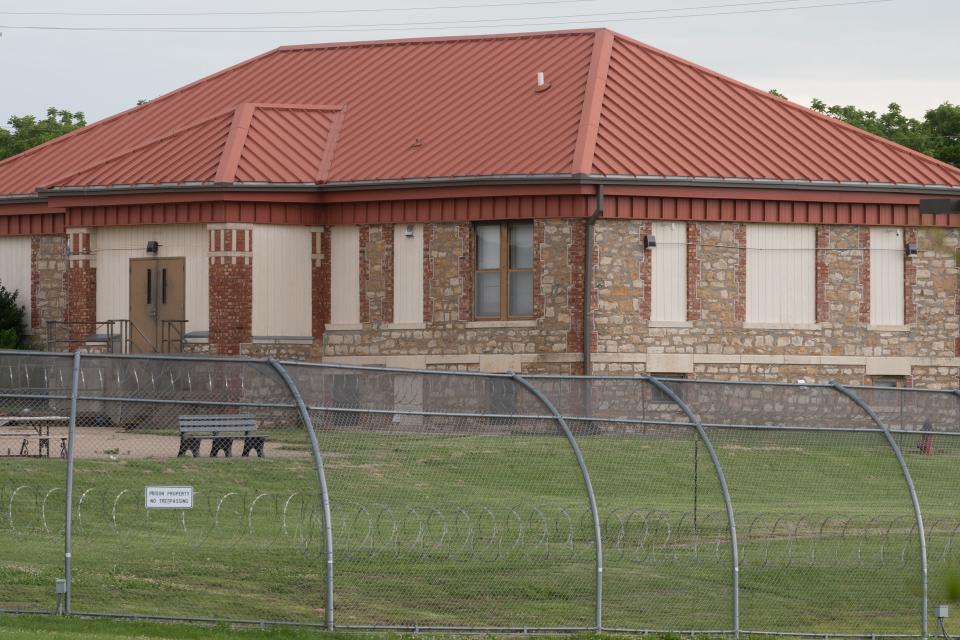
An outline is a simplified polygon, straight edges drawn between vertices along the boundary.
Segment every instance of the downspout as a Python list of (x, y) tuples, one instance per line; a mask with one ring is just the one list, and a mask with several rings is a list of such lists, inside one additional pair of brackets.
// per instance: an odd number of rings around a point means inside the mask
[(591, 340), (593, 325), (593, 318), (591, 305), (593, 284), (593, 271), (592, 258), (594, 247), (594, 239), (593, 230), (595, 222), (604, 213), (604, 184), (598, 184), (596, 195), (596, 208), (586, 221), (585, 238), (583, 302), (583, 375), (592, 375), (591, 348)]

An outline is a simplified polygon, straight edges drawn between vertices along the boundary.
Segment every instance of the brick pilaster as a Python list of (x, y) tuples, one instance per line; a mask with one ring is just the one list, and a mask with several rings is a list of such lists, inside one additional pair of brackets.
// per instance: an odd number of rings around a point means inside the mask
[(315, 341), (322, 341), (326, 326), (331, 320), (331, 230), (329, 226), (311, 229), (311, 269), (312, 317), (312, 335)]
[(252, 257), (253, 227), (248, 224), (208, 224), (209, 245), (208, 249), (209, 269), (209, 308), (210, 322), (209, 341), (212, 353), (223, 355), (239, 355), (241, 343), (250, 342), (252, 329), (252, 279), (253, 261)]
[(359, 294), (360, 298), (359, 305), (359, 315), (360, 323), (370, 323), (370, 316), (369, 299), (367, 293), (367, 287), (370, 271), (369, 257), (370, 225), (360, 225), (358, 233), (359, 237)]
[(569, 283), (566, 302), (570, 317), (570, 325), (567, 337), (567, 351), (572, 352), (583, 351), (583, 331), (582, 324), (584, 297), (583, 285), (584, 275), (584, 256), (587, 221), (570, 221), (570, 235), (568, 252), (569, 270)]
[(869, 325), (871, 318), (870, 281), (870, 227), (863, 226), (858, 229), (858, 241), (861, 257), (861, 261), (859, 271), (859, 284), (861, 292), (860, 310), (859, 317), (861, 323)]
[(387, 323), (393, 323), (394, 317), (395, 303), (394, 299), (395, 259), (395, 231), (393, 225), (382, 225), (382, 231), (384, 244), (382, 262), (383, 284), (382, 322)]
[(69, 261), (66, 277), (67, 300), (65, 317), (69, 324), (69, 349), (73, 350), (82, 346), (88, 337), (96, 332), (96, 259), (93, 247), (94, 240), (89, 229), (81, 228), (67, 229)]
[(701, 320), (701, 304), (699, 290), (701, 271), (701, 264), (699, 256), (699, 249), (701, 242), (701, 235), (699, 223), (689, 222), (687, 226), (686, 264), (687, 268), (687, 321)]
[[(904, 256), (904, 324), (909, 325), (914, 324), (916, 320), (917, 311), (914, 294), (917, 283), (916, 257), (910, 257)], [(904, 240), (905, 244), (917, 244), (917, 235), (915, 229), (906, 229), (904, 235)]]
[(640, 225), (637, 251), (641, 257), (640, 262), (640, 279), (642, 283), (642, 293), (639, 303), (640, 320), (645, 321), (649, 321), (651, 317), (652, 295), (652, 256), (650, 250), (645, 250), (643, 246), (643, 237), (647, 235), (652, 235), (652, 223), (645, 222)]
[(815, 252), (816, 257), (815, 278), (815, 321), (819, 323), (830, 322), (830, 306), (827, 297), (827, 289), (829, 281), (830, 270), (827, 258), (830, 245), (830, 228), (824, 225), (819, 225), (816, 229)]
[(734, 275), (737, 291), (737, 295), (734, 312), (734, 318), (736, 322), (746, 322), (747, 257), (747, 233), (745, 224), (737, 224), (735, 228), (735, 239), (738, 250), (738, 257)]
[(432, 297), (433, 293), (431, 286), (433, 273), (433, 263), (431, 255), (431, 245), (433, 240), (434, 226), (432, 223), (423, 223), (423, 319), (424, 323), (432, 323), (433, 311)]
[(543, 263), (544, 238), (545, 222), (542, 218), (533, 221), (533, 317), (538, 319), (544, 317), (544, 312), (545, 300), (542, 289), (542, 279), (544, 270)]
[(461, 290), (459, 310), (460, 320), (468, 321), (473, 319), (474, 289), (473, 258), (473, 242), (472, 225), (468, 223), (457, 223), (456, 229), (460, 247), (460, 254), (458, 260), (458, 269), (461, 285)]

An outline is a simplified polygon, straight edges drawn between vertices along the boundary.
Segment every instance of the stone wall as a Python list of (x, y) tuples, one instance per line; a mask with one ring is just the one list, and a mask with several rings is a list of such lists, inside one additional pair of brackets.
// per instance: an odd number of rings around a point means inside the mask
[[(327, 330), (323, 337), (323, 359), (373, 363), (404, 360), (438, 368), (500, 370), (527, 370), (545, 363), (558, 365), (560, 370), (570, 372), (579, 360), (582, 293), (583, 221), (548, 219), (534, 222), (534, 257), (535, 271), (534, 294), (534, 319), (511, 321), (474, 321), (472, 317), (473, 291), (472, 225), (468, 223), (424, 224), (424, 272), (424, 304), (424, 323), (417, 327), (392, 327), (392, 227), (388, 225), (371, 225), (361, 231), (361, 299), (367, 310), (361, 312), (362, 330)], [(578, 352), (570, 357), (570, 346)]]
[(33, 331), (32, 344), (39, 348), (47, 348), (47, 323), (51, 321), (61, 321), (65, 319), (67, 306), (66, 273), (68, 265), (67, 246), (67, 239), (65, 235), (47, 235), (31, 237), (31, 327)]
[[(818, 228), (818, 271), (817, 326), (756, 327), (744, 322), (745, 292), (744, 224), (733, 223), (691, 223), (696, 233), (688, 233), (694, 261), (688, 261), (688, 279), (699, 279), (695, 287), (700, 315), (688, 312), (689, 321), (682, 326), (658, 327), (644, 321), (641, 313), (622, 313), (640, 304), (647, 294), (638, 273), (647, 258), (642, 246), (642, 221), (603, 221), (598, 224), (598, 245), (601, 249), (597, 281), (600, 313), (597, 322), (601, 332), (599, 353), (594, 355), (595, 373), (685, 373), (698, 377), (862, 382), (873, 373), (909, 377), (911, 365), (915, 382), (925, 386), (957, 386), (960, 372), (956, 340), (960, 326), (958, 319), (958, 270), (955, 256), (960, 230), (909, 229), (905, 240), (917, 239), (919, 255), (905, 259), (905, 326), (879, 329), (869, 326), (869, 229), (847, 226), (825, 226)], [(648, 364), (669, 364), (671, 371), (655, 371)]]

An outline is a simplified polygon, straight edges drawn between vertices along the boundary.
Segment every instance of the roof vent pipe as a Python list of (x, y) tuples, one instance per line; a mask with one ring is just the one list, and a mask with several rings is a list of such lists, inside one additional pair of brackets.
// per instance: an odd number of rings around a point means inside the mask
[(537, 71), (537, 85), (535, 89), (535, 93), (540, 93), (546, 91), (550, 88), (550, 84), (545, 80), (545, 71)]

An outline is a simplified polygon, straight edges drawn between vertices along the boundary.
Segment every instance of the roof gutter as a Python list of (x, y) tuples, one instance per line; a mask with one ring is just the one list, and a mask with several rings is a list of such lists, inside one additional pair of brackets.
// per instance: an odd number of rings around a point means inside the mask
[[(710, 187), (819, 191), (848, 191), (935, 195), (955, 195), (960, 193), (960, 185), (934, 185), (840, 181), (783, 180), (765, 179), (640, 176), (608, 176), (593, 174), (533, 174), (523, 175), (472, 176), (350, 181), (346, 182), (306, 183), (285, 184), (247, 182), (239, 183), (182, 183), (139, 185), (123, 185), (100, 187), (55, 187), (37, 190), (38, 196), (65, 195), (103, 195), (119, 193), (242, 191), (297, 192), (336, 192), (381, 189), (507, 185), (543, 185), (556, 184), (577, 185), (638, 186)], [(34, 196), (0, 196), (0, 202), (9, 198), (29, 198)]]
[(592, 375), (592, 348), (593, 316), (592, 301), (593, 277), (594, 226), (598, 218), (602, 216), (604, 211), (604, 185), (598, 183), (596, 193), (596, 208), (586, 221), (585, 236), (584, 269), (583, 298), (583, 375)]

